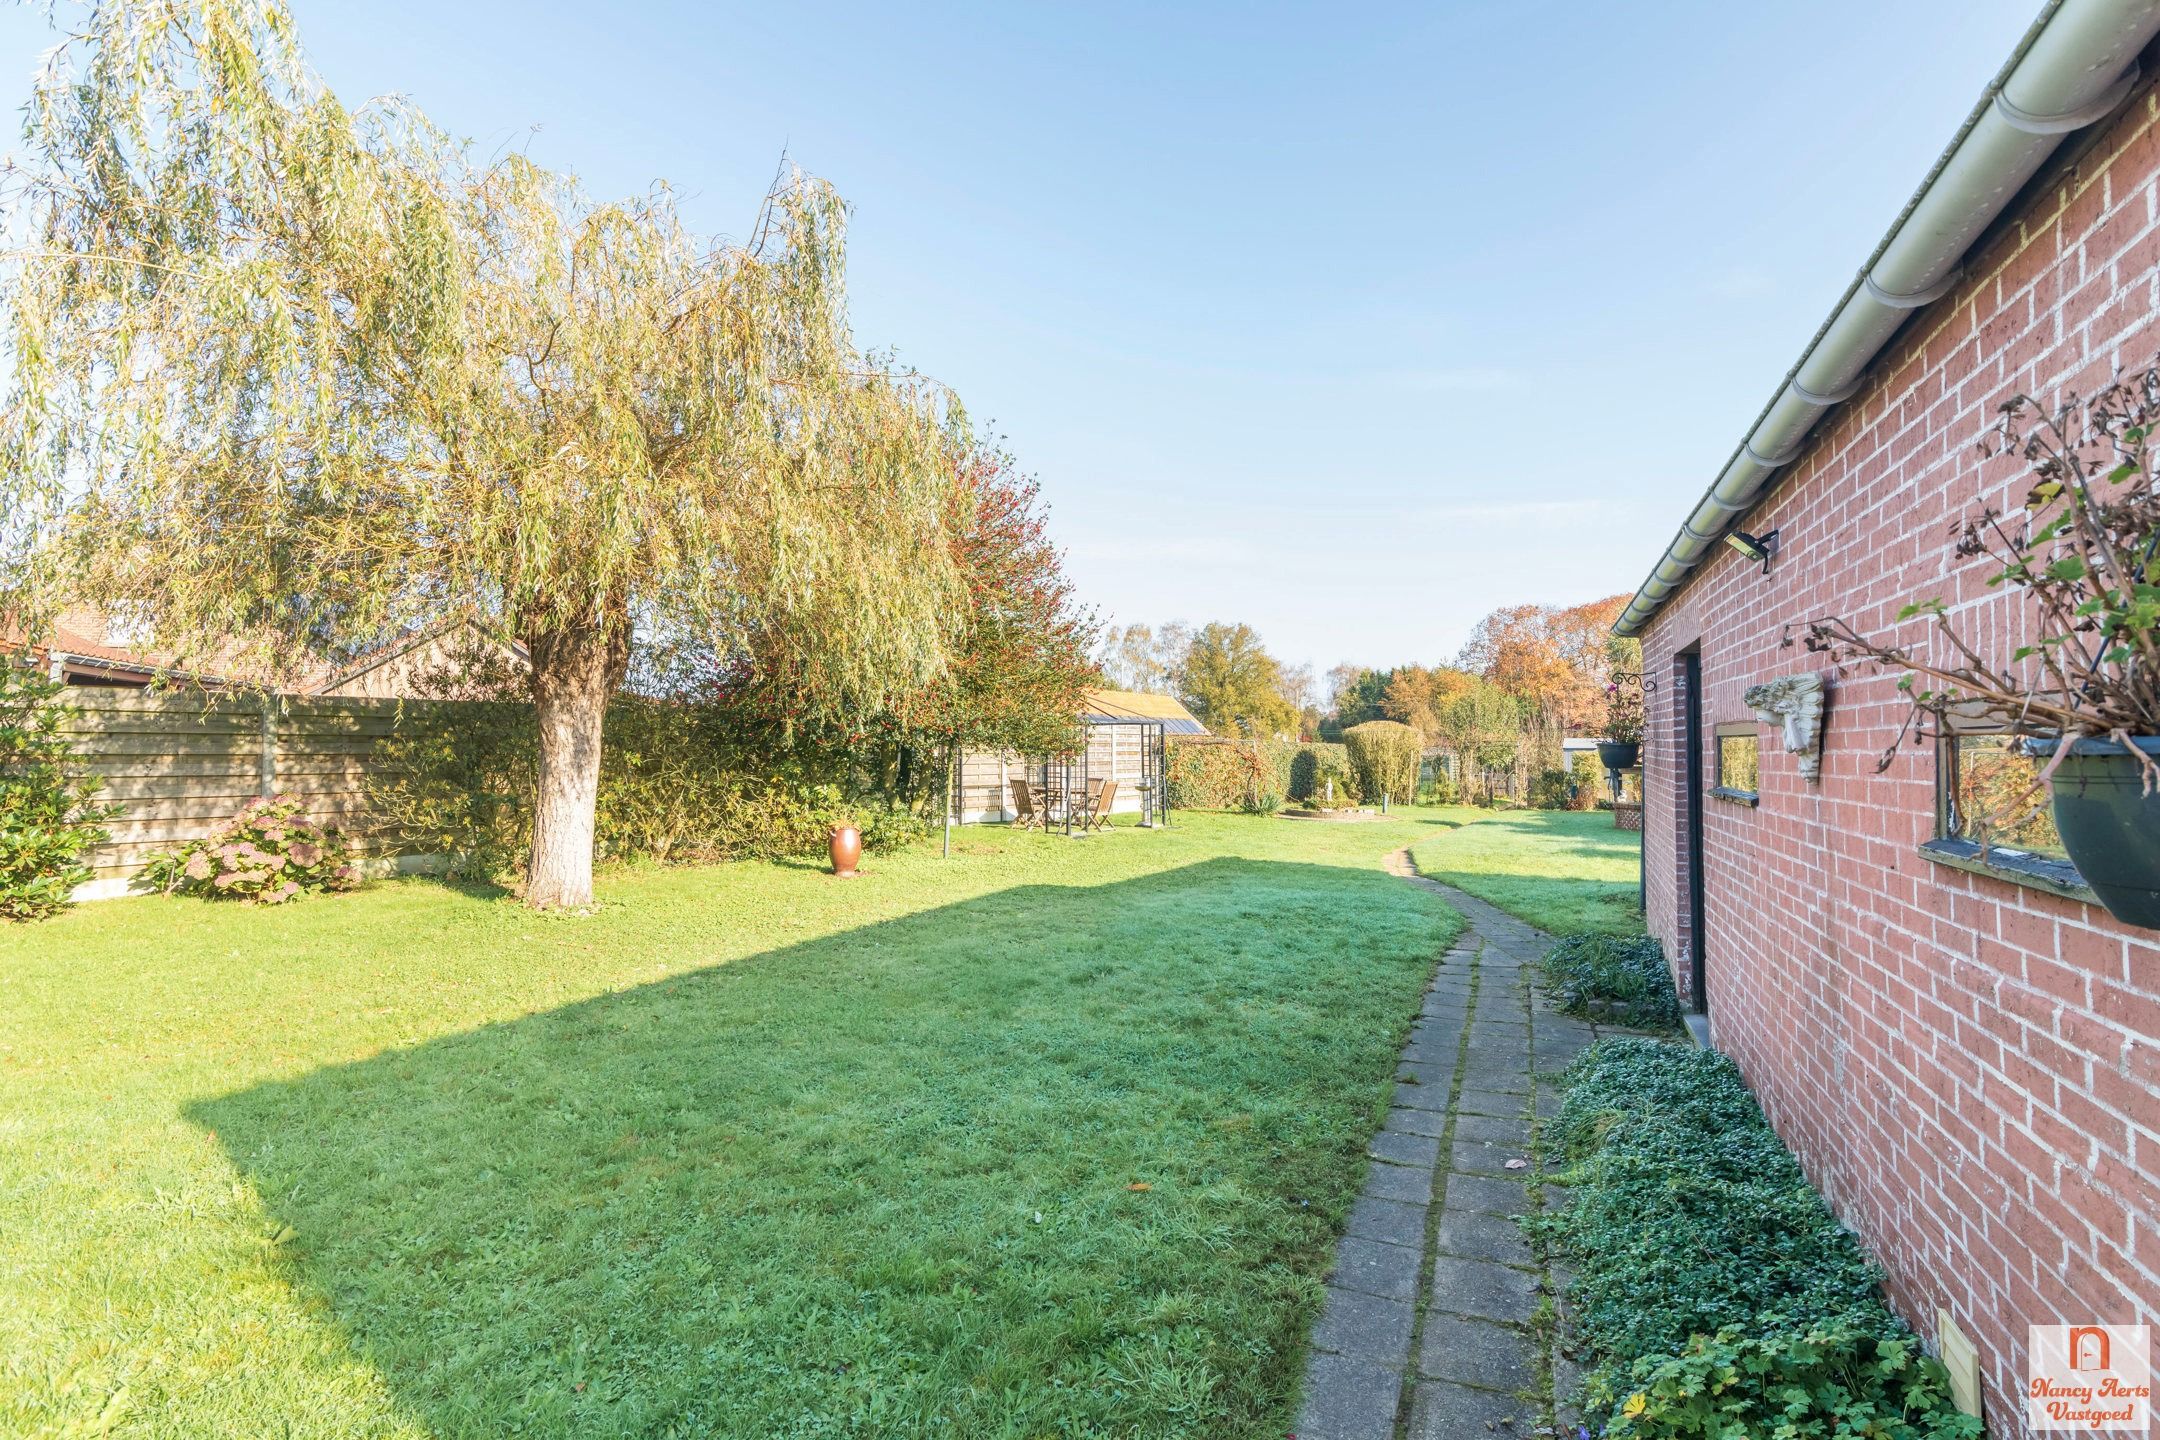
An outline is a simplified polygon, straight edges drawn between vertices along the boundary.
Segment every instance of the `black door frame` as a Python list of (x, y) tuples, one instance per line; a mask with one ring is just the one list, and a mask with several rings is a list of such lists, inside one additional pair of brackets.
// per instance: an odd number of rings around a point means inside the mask
[(1698, 646), (1681, 653), (1684, 723), (1685, 845), (1690, 933), (1689, 951), (1691, 1008), (1698, 1014), (1708, 1014), (1705, 956), (1705, 892), (1703, 868), (1703, 765), (1704, 731), (1701, 691), (1701, 658)]

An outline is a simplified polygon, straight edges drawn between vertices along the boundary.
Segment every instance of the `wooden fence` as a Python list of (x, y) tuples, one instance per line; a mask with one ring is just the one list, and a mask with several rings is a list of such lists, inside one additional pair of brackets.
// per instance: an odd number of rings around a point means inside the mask
[(87, 857), (95, 876), (79, 893), (84, 899), (119, 894), (150, 857), (184, 840), (203, 837), (255, 797), (283, 793), (303, 801), (309, 818), (344, 829), (356, 850), (374, 866), (395, 863), (397, 845), (368, 824), (364, 781), (397, 717), (398, 701), (290, 696), (212, 696), (84, 687), (69, 690), (68, 701), (79, 710), (66, 724), (80, 768), (103, 779), (102, 800), (121, 809), (106, 826), (112, 839)]

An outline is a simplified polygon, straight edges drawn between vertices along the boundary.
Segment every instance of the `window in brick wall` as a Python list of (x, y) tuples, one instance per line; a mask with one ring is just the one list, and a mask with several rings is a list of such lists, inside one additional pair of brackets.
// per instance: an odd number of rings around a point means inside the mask
[(2053, 822), (2045, 786), (2033, 788), (2043, 762), (2024, 754), (2015, 736), (1960, 734), (1944, 738), (1937, 780), (1942, 792), (1939, 812), (1942, 836), (2065, 861), (2067, 856)]
[(1922, 854), (1939, 863), (2023, 885), (2090, 900), (2090, 894), (2065, 854), (2051, 817), (2046, 789), (2030, 790), (2042, 763), (2024, 754), (2016, 738), (2000, 734), (1952, 733), (1938, 741), (1936, 838), (1922, 845)]
[(1759, 732), (1754, 725), (1719, 725), (1715, 735), (1716, 752), (1713, 794), (1721, 798), (1747, 804), (1757, 803), (1759, 784)]

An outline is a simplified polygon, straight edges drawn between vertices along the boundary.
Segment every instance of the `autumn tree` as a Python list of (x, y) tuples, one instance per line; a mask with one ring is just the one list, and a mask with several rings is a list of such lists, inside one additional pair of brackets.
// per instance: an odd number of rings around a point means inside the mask
[(1208, 623), (1197, 632), (1174, 679), (1181, 699), (1217, 734), (1271, 736), (1286, 733), (1296, 724), (1296, 713), (1282, 695), (1283, 684), (1279, 662), (1265, 650), (1257, 633), (1246, 624)]
[(711, 708), (729, 733), (771, 773), (796, 782), (853, 787), (914, 807), (944, 793), (942, 763), (963, 747), (1006, 749), (1037, 754), (1063, 752), (1079, 739), (1078, 717), (1088, 692), (1104, 682), (1095, 653), (1099, 623), (1081, 603), (1048, 531), (1038, 483), (995, 446), (966, 444), (958, 452), (945, 536), (964, 596), (949, 663), (930, 682), (868, 708), (816, 661), (815, 639), (786, 626), (762, 626), (734, 651), (715, 652), (703, 633), (647, 635), (632, 685), (646, 695)]
[(1332, 713), (1343, 698), (1350, 694), (1358, 684), (1360, 677), (1366, 673), (1366, 668), (1345, 662), (1331, 667), (1324, 675), (1324, 693), (1319, 702)]
[(1076, 719), (1088, 691), (1104, 678), (1092, 657), (1099, 629), (1094, 613), (1080, 604), (1060, 553), (1049, 537), (1037, 479), (1018, 470), (1008, 453), (977, 446), (960, 466), (947, 524), (951, 554), (967, 600), (951, 663), (920, 691), (902, 697), (895, 709), (903, 731), (926, 731), (950, 747), (973, 745), (1037, 753), (1057, 752), (1076, 740)]
[(1481, 619), (1463, 650), (1458, 664), (1567, 729), (1594, 730), (1602, 723), (1606, 680), (1605, 643), (1609, 629), (1628, 597), (1618, 596), (1574, 608), (1526, 604), (1501, 607)]
[(1380, 700), (1380, 709), (1385, 718), (1407, 724), (1418, 730), (1428, 744), (1439, 743), (1439, 713), (1446, 704), (1466, 690), (1477, 678), (1468, 672), (1451, 666), (1404, 665), (1393, 670)]
[(873, 706), (920, 689), (943, 669), (966, 607), (944, 527), (951, 499), (953, 441), (934, 390), (855, 348), (845, 320), (843, 204), (822, 182), (787, 173), (740, 244), (689, 234), (667, 190), (604, 204), (515, 150), (482, 162), (397, 99), (347, 110), (308, 67), (277, 0), (113, 0), (90, 9), (39, 78), (13, 183), (5, 340), (12, 367), (0, 428), (0, 598), (32, 615), (75, 597), (150, 620), (163, 646), (271, 679), (303, 660), (358, 650), (453, 611), (472, 611), (525, 643), (540, 734), (539, 795), (525, 894), (535, 906), (589, 902), (594, 811), (604, 711), (643, 629), (705, 634), (723, 652), (757, 628), (785, 627), (833, 689)]

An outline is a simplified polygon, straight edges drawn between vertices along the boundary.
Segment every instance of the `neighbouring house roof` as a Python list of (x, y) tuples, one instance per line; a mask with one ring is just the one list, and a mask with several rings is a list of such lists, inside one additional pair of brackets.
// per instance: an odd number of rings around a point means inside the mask
[(1965, 258), (2068, 136), (2112, 117), (2136, 89), (2138, 55), (2160, 29), (2160, 7), (2141, 0), (2054, 0), (2036, 20), (1772, 397), (1612, 629), (1620, 636), (1639, 635), (1664, 603), (1711, 557), (1740, 520), (1800, 458), (1819, 422), (1858, 392), (1867, 371), (1911, 316), (1956, 288)]
[(42, 666), (55, 666), (69, 682), (144, 687), (159, 679), (182, 680), (211, 685), (227, 684), (223, 677), (197, 670), (180, 669), (177, 655), (135, 640), (126, 626), (94, 608), (76, 606), (59, 613), (39, 640), (31, 641), (12, 623), (0, 622), (0, 650), (19, 648)]
[(1174, 697), (1158, 694), (1100, 689), (1089, 691), (1083, 703), (1081, 719), (1114, 723), (1141, 721), (1161, 722), (1166, 734), (1205, 735), (1210, 732)]
[[(177, 655), (133, 634), (126, 624), (93, 607), (76, 606), (63, 611), (36, 641), (29, 641), (18, 628), (0, 621), (0, 651), (20, 649), (42, 667), (54, 667), (68, 683), (146, 687), (158, 682), (182, 682), (215, 688), (247, 684), (210, 666), (181, 667)], [(315, 695), (374, 692), (402, 695), (412, 693), (404, 675), (370, 686), (366, 677), (381, 676), (387, 669), (469, 627), (503, 648), (514, 665), (530, 664), (522, 644), (496, 638), (470, 617), (458, 616), (415, 629), (334, 669), (325, 660), (312, 663), (278, 687), (285, 693)]]
[[(443, 642), (445, 658), (451, 658), (446, 643), (462, 632), (471, 632), (485, 647), (500, 648), (517, 668), (530, 667), (530, 655), (522, 642), (503, 638), (471, 616), (454, 616), (411, 631), (358, 656), (339, 669), (315, 678), (304, 686), (306, 693), (324, 696), (346, 692), (401, 662)], [(405, 694), (409, 687), (403, 683), (412, 677), (399, 675), (385, 693)]]

